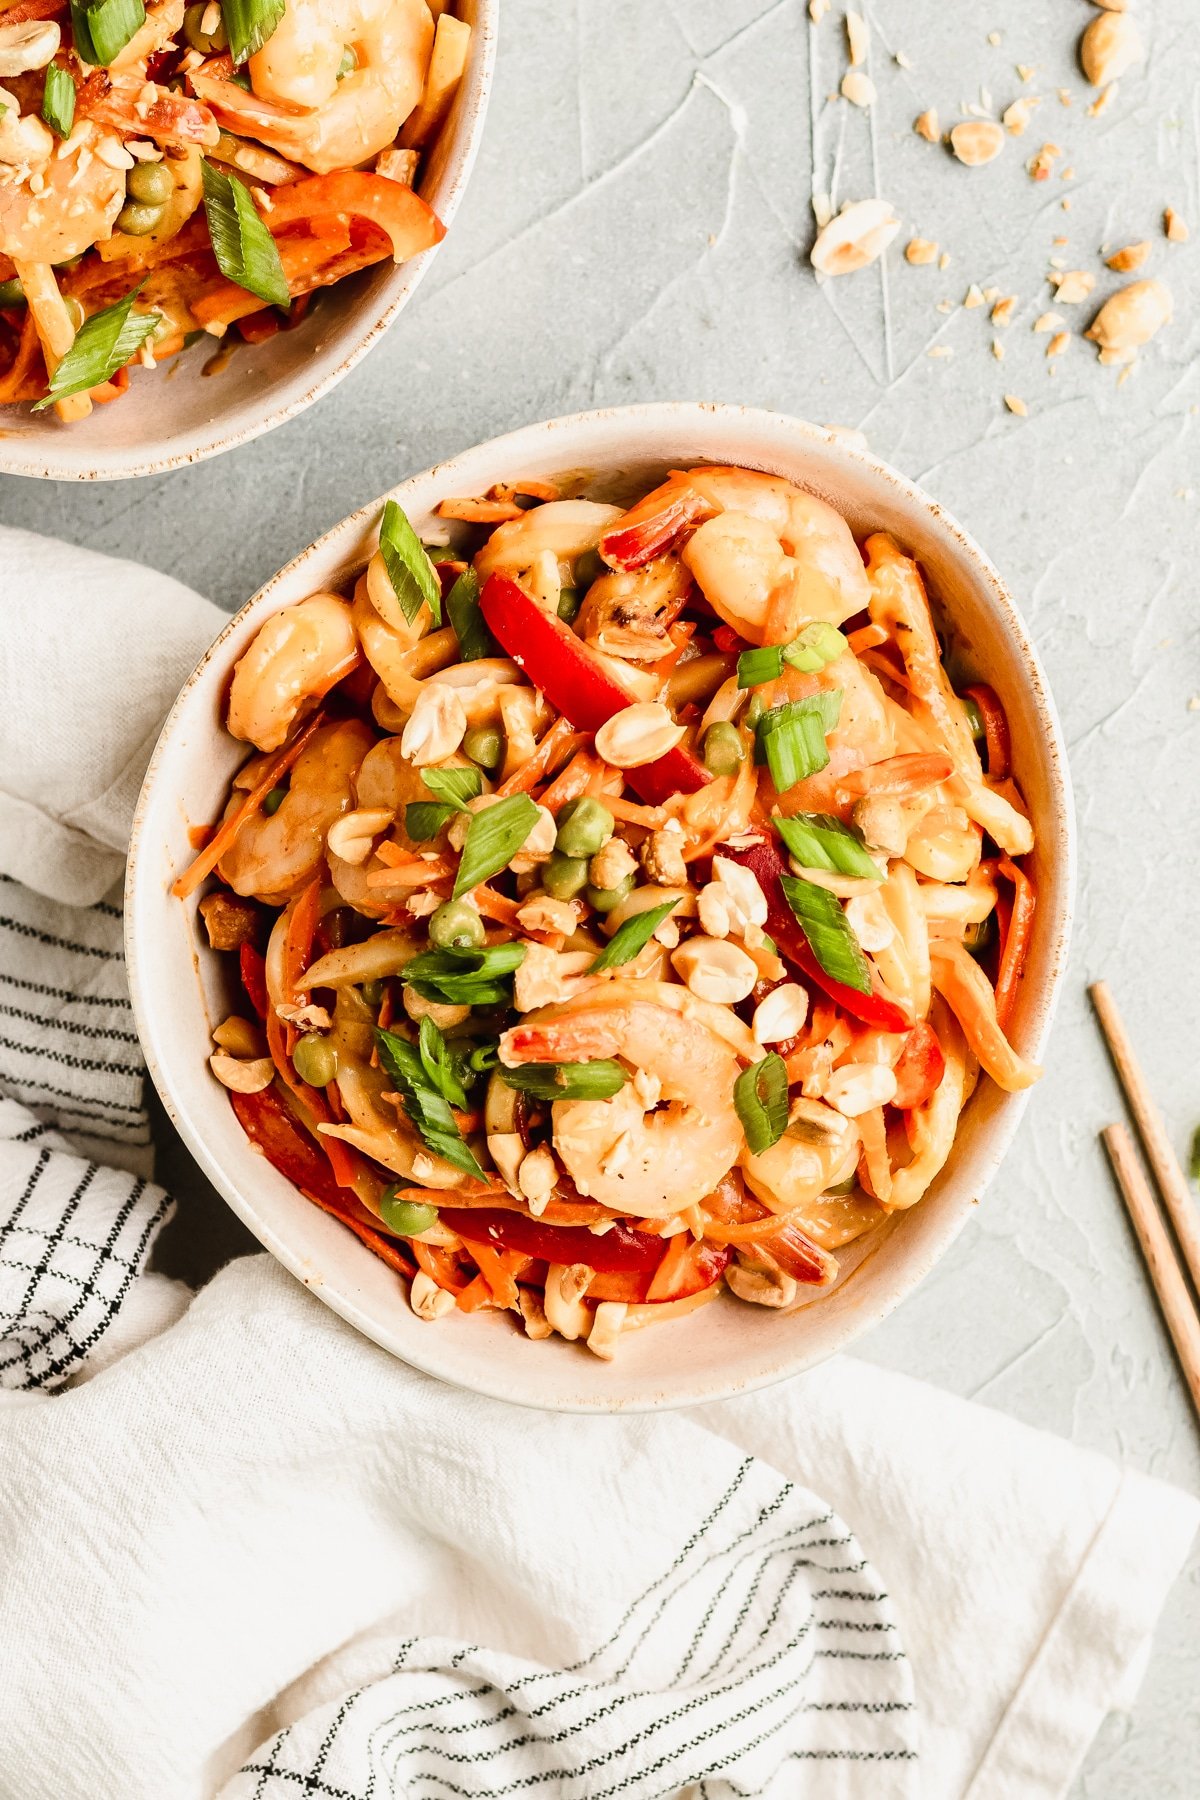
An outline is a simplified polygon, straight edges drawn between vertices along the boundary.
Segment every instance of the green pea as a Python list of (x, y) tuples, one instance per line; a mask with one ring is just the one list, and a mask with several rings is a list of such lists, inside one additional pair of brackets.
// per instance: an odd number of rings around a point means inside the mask
[(341, 80), (358, 68), (358, 58), (353, 46), (346, 45), (344, 49), (336, 80)]
[(148, 205), (137, 202), (129, 202), (117, 213), (116, 228), (129, 235), (138, 236), (146, 235), (156, 229), (161, 222), (164, 210), (162, 206)]
[(397, 1188), (394, 1183), (385, 1189), (378, 1202), (380, 1215), (388, 1229), (400, 1236), (410, 1237), (428, 1230), (438, 1221), (438, 1209), (431, 1205), (397, 1199)]
[(702, 750), (705, 765), (716, 776), (726, 776), (735, 774), (745, 757), (745, 747), (741, 734), (733, 724), (725, 721), (717, 721), (712, 724), (704, 734)]
[(621, 903), (632, 890), (635, 884), (635, 874), (630, 873), (613, 889), (600, 889), (590, 885), (586, 888), (586, 897), (595, 910), (601, 913), (608, 913)]
[(377, 1009), (382, 1003), (384, 992), (384, 981), (373, 979), (361, 983), (360, 990), (364, 1003), (373, 1010)]
[(595, 548), (584, 551), (575, 561), (575, 584), (578, 590), (582, 592), (601, 576), (610, 572)]
[(569, 857), (556, 850), (542, 867), (541, 873), (544, 890), (553, 898), (563, 900), (571, 899), (581, 892), (588, 882), (588, 858)]
[(162, 205), (170, 199), (174, 191), (174, 182), (169, 169), (163, 162), (136, 163), (128, 172), (126, 182), (128, 195), (132, 201), (153, 206)]
[(203, 0), (198, 3), (187, 6), (184, 17), (183, 28), (185, 37), (190, 47), (206, 55), (215, 51), (222, 52), (229, 47), (223, 19), (219, 14), (214, 31), (206, 32), (202, 27), (205, 16), (210, 10), (210, 5)]
[(615, 818), (604, 805), (593, 797), (586, 795), (565, 805), (557, 816), (556, 849), (566, 856), (588, 858), (598, 853), (612, 836), (615, 828)]
[(985, 726), (982, 714), (976, 702), (972, 698), (960, 696), (960, 701), (965, 711), (968, 725), (974, 740), (978, 742), (983, 741), (986, 735)]
[(288, 789), (286, 785), (280, 785), (269, 791), (262, 802), (262, 811), (269, 816), (277, 812), (287, 795)]
[(996, 930), (994, 913), (990, 913), (982, 922), (968, 924), (965, 929), (963, 941), (966, 949), (974, 956), (982, 954), (992, 943)]
[(452, 901), (442, 903), (432, 915), (429, 922), (429, 937), (432, 944), (438, 949), (461, 948), (478, 948), (484, 944), (485, 934), (483, 923), (478, 913), (464, 901)]
[(465, 754), (482, 769), (491, 770), (498, 768), (503, 760), (505, 749), (504, 739), (497, 730), (487, 727), (477, 727), (468, 731), (462, 741), (462, 748)]
[(324, 1088), (336, 1078), (338, 1065), (337, 1049), (328, 1038), (318, 1033), (308, 1033), (299, 1039), (292, 1053), (293, 1066), (300, 1079), (315, 1088)]
[(580, 590), (574, 586), (563, 586), (560, 590), (557, 612), (560, 619), (568, 623), (573, 622), (579, 610), (581, 602)]
[(13, 278), (0, 283), (0, 307), (8, 308), (26, 304), (25, 292), (21, 281), (17, 278)]

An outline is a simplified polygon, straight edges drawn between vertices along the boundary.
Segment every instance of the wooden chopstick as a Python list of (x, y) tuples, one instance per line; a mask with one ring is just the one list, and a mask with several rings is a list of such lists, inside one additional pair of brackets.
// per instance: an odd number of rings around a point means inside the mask
[(1179, 1163), (1107, 983), (1099, 980), (1088, 989), (1126, 1098), (1129, 1105), (1183, 1257), (1198, 1292), (1200, 1288), (1200, 1216)]
[(1200, 1320), (1126, 1126), (1114, 1123), (1101, 1134), (1154, 1287), (1198, 1414), (1200, 1416)]

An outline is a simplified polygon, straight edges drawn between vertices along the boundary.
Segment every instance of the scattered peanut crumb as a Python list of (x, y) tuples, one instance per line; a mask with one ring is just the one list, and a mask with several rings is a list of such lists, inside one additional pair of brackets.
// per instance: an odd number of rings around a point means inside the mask
[(1096, 277), (1089, 271), (1075, 270), (1064, 272), (1053, 271), (1048, 278), (1055, 289), (1056, 300), (1062, 304), (1071, 305), (1078, 304), (1087, 299), (1096, 286)]
[(1064, 330), (1056, 333), (1047, 346), (1046, 353), (1047, 358), (1057, 357), (1066, 351), (1070, 342), (1070, 334)]
[(1113, 80), (1086, 109), (1087, 116), (1093, 118), (1101, 116), (1115, 98), (1118, 91), (1118, 83)]
[(996, 120), (973, 118), (953, 126), (950, 133), (950, 144), (954, 154), (960, 162), (969, 167), (983, 166), (995, 159), (1003, 149), (1006, 137), (1003, 128)]
[(907, 71), (911, 71), (914, 65), (908, 55), (902, 50), (897, 50), (894, 54), (894, 62), (901, 68)]
[(1017, 74), (1022, 83), (1027, 83), (1032, 80), (1036, 72), (1036, 66), (1017, 63), (1019, 64), (1015, 65)]
[(1187, 703), (1187, 710), (1190, 712), (1196, 712), (1200, 711), (1200, 694), (1195, 694), (1190, 697)]
[(1120, 273), (1134, 272), (1143, 267), (1150, 254), (1151, 246), (1148, 241), (1142, 241), (1124, 247), (1107, 257), (1106, 262), (1110, 269)]
[(830, 8), (831, 0), (809, 0), (809, 16), (814, 25), (819, 23), (828, 12)]
[(949, 252), (943, 251), (939, 257), (938, 262), (938, 267), (940, 271), (945, 271), (951, 265), (951, 256)]
[(868, 26), (861, 14), (853, 10), (848, 10), (845, 15), (845, 26), (851, 67), (860, 67), (866, 63), (870, 42), (870, 34)]
[(950, 358), (953, 354), (953, 350), (951, 346), (945, 345), (933, 345), (927, 352), (928, 357), (937, 359), (942, 358)]
[(995, 47), (999, 47), (1002, 43), (1002, 34), (998, 31), (990, 31), (987, 36), (987, 41), (990, 46)]
[(1063, 169), (1060, 174), (1060, 179), (1064, 181), (1074, 180), (1076, 173), (1075, 167), (1072, 165)]
[(906, 260), (913, 265), (924, 265), (932, 263), (937, 259), (939, 247), (935, 241), (915, 236), (907, 245), (905, 251)]
[(962, 304), (965, 309), (974, 309), (984, 305), (984, 294), (977, 284), (971, 283), (968, 288)]
[(1131, 362), (1123, 366), (1117, 380), (1116, 385), (1118, 389), (1122, 388), (1131, 378), (1134, 372), (1134, 364)]
[(936, 109), (932, 108), (920, 114), (914, 122), (914, 131), (928, 142), (937, 142), (940, 136), (939, 117)]
[(1004, 404), (1010, 412), (1022, 418), (1028, 416), (1028, 406), (1020, 397), (1007, 393), (1004, 397)]
[(864, 109), (870, 107), (877, 98), (877, 91), (874, 83), (869, 76), (859, 69), (852, 69), (843, 76), (840, 88), (841, 95), (855, 105)]
[(1048, 179), (1054, 163), (1063, 153), (1060, 146), (1047, 141), (1027, 164), (1028, 173), (1034, 181), (1043, 181)]
[(1012, 135), (1022, 135), (1030, 123), (1033, 109), (1041, 103), (1037, 96), (1022, 96), (1012, 103), (1002, 114), (1002, 125)]
[(1072, 97), (1068, 89), (1062, 88), (1057, 89), (1057, 95), (1060, 105), (1066, 108), (1072, 107)]
[(948, 299), (942, 299), (935, 304), (935, 309), (939, 314), (946, 315), (952, 314), (955, 310), (954, 303)]
[(1032, 327), (1033, 332), (1039, 334), (1053, 332), (1061, 328), (1064, 322), (1061, 316), (1052, 311), (1047, 311), (1036, 319)]
[(994, 358), (999, 361), (1004, 359), (1005, 353), (1004, 345), (997, 339), (993, 339), (991, 346), (991, 351)]
[(1018, 302), (1017, 296), (1006, 296), (999, 299), (994, 303), (991, 314), (991, 320), (996, 327), (1004, 328), (1010, 324), (1014, 315)]
[(1163, 218), (1165, 235), (1170, 241), (1180, 243), (1187, 242), (1190, 234), (1187, 224), (1175, 210), (1169, 206), (1165, 208)]
[(1145, 51), (1143, 42), (1135, 20), (1126, 12), (1104, 11), (1093, 18), (1084, 31), (1079, 48), (1080, 61), (1084, 74), (1091, 85), (1100, 89), (1118, 79), (1144, 59)]

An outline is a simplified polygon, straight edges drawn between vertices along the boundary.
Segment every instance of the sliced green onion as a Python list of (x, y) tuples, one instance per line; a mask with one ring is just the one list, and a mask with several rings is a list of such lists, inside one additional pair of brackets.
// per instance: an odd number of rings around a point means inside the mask
[(270, 305), (288, 305), (291, 295), (275, 240), (255, 207), (250, 191), (242, 181), (215, 168), (207, 159), (201, 159), (205, 210), (214, 255), (221, 271), (229, 280)]
[(438, 800), (459, 811), (470, 812), (466, 802), (479, 796), (482, 791), (482, 777), (478, 767), (432, 768), (422, 768), (421, 775), (425, 784)]
[(431, 1017), (426, 1016), (419, 1023), (418, 1053), (430, 1083), (451, 1106), (466, 1109), (467, 1102), (460, 1061)]
[(479, 605), (479, 586), (475, 570), (469, 566), (455, 581), (446, 599), (446, 613), (458, 639), (461, 660), (466, 662), (499, 655), (499, 648), (486, 623)]
[(825, 888), (800, 878), (785, 875), (780, 878), (785, 896), (821, 969), (832, 979), (865, 994), (869, 994), (872, 988), (870, 968), (850, 925), (841, 902)]
[(816, 621), (805, 627), (788, 645), (753, 648), (740, 654), (737, 666), (738, 687), (746, 689), (780, 677), (784, 663), (806, 673), (815, 673), (848, 650), (847, 640), (835, 626), (825, 621)]
[(506, 867), (528, 838), (539, 818), (538, 806), (524, 793), (510, 796), (473, 815), (468, 829), (453, 890), (453, 898), (459, 898)]
[(834, 816), (819, 814), (797, 814), (789, 817), (774, 817), (773, 822), (791, 855), (806, 868), (818, 869), (866, 879), (883, 880), (883, 872), (867, 853), (860, 835)]
[(405, 1040), (382, 1028), (375, 1027), (375, 1036), (384, 1069), (401, 1095), (407, 1115), (429, 1149), (456, 1168), (481, 1180), (487, 1177), (455, 1123), (449, 1104), (442, 1093), (432, 1086), (420, 1052)]
[(66, 68), (52, 61), (45, 68), (44, 85), (41, 112), (44, 120), (60, 138), (66, 139), (70, 134), (74, 121), (76, 101), (76, 92), (74, 80)]
[(107, 67), (130, 41), (145, 22), (144, 0), (71, 0), (71, 24), (75, 51), (81, 60), (95, 67)]
[(36, 403), (32, 411), (41, 411), (61, 399), (103, 384), (125, 365), (157, 328), (162, 315), (157, 312), (131, 315), (132, 304), (140, 289), (140, 284), (128, 296), (85, 320), (71, 346), (54, 371), (46, 397)]
[(424, 952), (409, 961), (400, 972), (402, 979), (424, 998), (448, 1003), (486, 1006), (511, 1003), (510, 978), (525, 958), (527, 945), (515, 942), (478, 948), (452, 947)]
[(782, 1139), (788, 1120), (788, 1084), (786, 1068), (781, 1057), (773, 1051), (741, 1073), (734, 1085), (734, 1103), (751, 1153), (758, 1155)]
[(619, 966), (635, 958), (651, 938), (659, 925), (672, 913), (680, 901), (671, 900), (632, 916), (619, 927), (606, 947), (597, 957), (588, 970), (589, 975)]
[(380, 530), (380, 548), (392, 586), (407, 621), (411, 624), (416, 618), (423, 604), (428, 604), (435, 626), (441, 622), (441, 593), (440, 582), (426, 552), (410, 522), (398, 503), (390, 499), (385, 503)]
[(410, 839), (415, 842), (427, 842), (437, 837), (458, 810), (454, 805), (430, 802), (414, 802), (405, 806), (405, 829)]
[(498, 1066), (496, 1072), (508, 1086), (543, 1100), (602, 1100), (614, 1096), (627, 1082), (628, 1076), (622, 1065), (614, 1060), (601, 1059), (588, 1063), (530, 1064), (515, 1068)]
[(240, 65), (259, 50), (275, 31), (285, 11), (285, 0), (221, 0), (221, 9), (230, 50), (235, 67)]
[(761, 714), (756, 727), (756, 761), (767, 763), (777, 793), (785, 793), (797, 783), (827, 766), (829, 758), (825, 734), (835, 726), (840, 715), (842, 691), (838, 689), (772, 708)]

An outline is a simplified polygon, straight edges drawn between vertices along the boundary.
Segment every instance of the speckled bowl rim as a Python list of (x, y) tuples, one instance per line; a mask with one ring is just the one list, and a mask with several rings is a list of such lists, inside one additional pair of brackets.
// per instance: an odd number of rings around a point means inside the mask
[[(365, 294), (362, 305), (342, 328), (351, 344), (340, 361), (305, 390), (236, 429), (222, 431), (219, 414), (191, 446), (129, 459), (123, 466), (86, 466), (87, 448), (71, 451), (70, 427), (63, 427), (46, 414), (46, 435), (27, 433), (9, 436), (0, 428), (0, 474), (63, 482), (103, 482), (155, 476), (211, 459), (251, 442), (303, 413), (340, 383), (387, 331), (413, 296), (445, 241), (393, 267), (373, 304)], [(453, 125), (457, 137), (447, 155), (437, 197), (437, 212), (448, 233), (467, 186), (481, 144), (494, 75), (500, 0), (475, 0), (474, 41), (465, 73), (471, 87), (463, 93)], [(0, 409), (0, 427), (6, 409)]]
[[(975, 1156), (968, 1193), (947, 1209), (903, 1279), (841, 1317), (817, 1352), (789, 1350), (781, 1332), (778, 1358), (749, 1372), (724, 1371), (714, 1380), (693, 1379), (633, 1395), (619, 1393), (620, 1363), (600, 1365), (610, 1380), (587, 1379), (585, 1352), (577, 1384), (559, 1382), (552, 1397), (538, 1391), (538, 1363), (530, 1362), (528, 1389), (514, 1388), (511, 1371), (491, 1371), (487, 1335), (481, 1332), (469, 1368), (448, 1369), (437, 1328), (421, 1324), (415, 1333), (383, 1322), (317, 1269), (284, 1231), (268, 1226), (211, 1149), (179, 1091), (163, 1033), (172, 1009), (144, 981), (139, 941), (143, 912), (162, 895), (150, 892), (141, 868), (155, 860), (142, 841), (146, 820), (169, 748), (193, 690), (225, 679), (229, 641), (245, 630), (248, 614), (269, 615), (274, 597), (312, 559), (341, 539), (355, 548), (366, 538), (386, 495), (346, 517), (287, 564), (230, 620), (189, 678), (164, 725), (150, 762), (134, 820), (126, 882), (125, 946), (135, 1021), (150, 1074), (166, 1110), (205, 1175), (267, 1250), (346, 1321), (401, 1360), (429, 1375), (497, 1400), (567, 1413), (638, 1412), (699, 1405), (771, 1386), (822, 1362), (880, 1323), (917, 1288), (956, 1238), (999, 1167), (1020, 1123), (1030, 1092), (1001, 1096), (983, 1148)], [(1058, 872), (1054, 911), (1042, 910), (1047, 976), (1039, 992), (1022, 997), (1020, 1048), (1031, 1059), (1044, 1051), (1065, 974), (1076, 883), (1074, 810), (1065, 744), (1050, 690), (1022, 618), (1002, 578), (971, 536), (914, 482), (839, 432), (770, 412), (721, 403), (664, 402), (602, 409), (524, 427), (437, 463), (389, 490), (403, 505), (408, 490), (436, 482), (455, 492), (455, 470), (464, 459), (493, 457), (502, 467), (516, 455), (535, 470), (549, 438), (581, 436), (579, 466), (588, 466), (586, 438), (617, 425), (627, 434), (632, 459), (641, 433), (659, 427), (677, 427), (680, 440), (696, 434), (702, 446), (696, 460), (719, 461), (723, 441), (746, 427), (759, 433), (761, 468), (785, 467), (808, 444), (829, 451), (927, 513), (954, 541), (955, 553), (981, 583), (1033, 693), (1037, 730), (1043, 743), (1053, 843), (1044, 846)], [(374, 1260), (364, 1247), (353, 1245), (360, 1257)], [(409, 1314), (398, 1294), (396, 1308)]]

